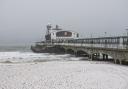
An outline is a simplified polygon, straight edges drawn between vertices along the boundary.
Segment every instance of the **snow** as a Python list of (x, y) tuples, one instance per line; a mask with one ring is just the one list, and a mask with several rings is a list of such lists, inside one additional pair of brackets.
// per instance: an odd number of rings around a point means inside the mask
[(50, 61), (48, 62), (43, 62), (23, 63), (0, 63), (0, 89), (128, 89), (128, 66), (118, 65), (106, 62), (86, 61)]

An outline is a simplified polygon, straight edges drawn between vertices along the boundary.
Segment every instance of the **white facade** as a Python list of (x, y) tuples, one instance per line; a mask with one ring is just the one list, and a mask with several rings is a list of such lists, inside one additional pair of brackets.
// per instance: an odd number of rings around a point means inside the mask
[[(49, 34), (51, 34), (51, 40), (60, 40), (73, 39), (77, 39), (79, 35), (77, 32), (70, 31), (53, 31)], [(59, 32), (65, 32), (65, 33), (67, 32), (71, 33), (71, 36), (57, 36), (57, 33)]]
[(77, 32), (69, 31), (62, 30), (62, 29), (58, 27), (60, 26), (56, 25), (55, 29), (54, 27), (53, 29), (51, 25), (47, 25), (47, 34), (45, 36), (46, 41), (50, 42), (50, 41), (54, 42), (52, 41), (62, 41), (70, 39), (76, 39), (80, 36), (79, 35)]

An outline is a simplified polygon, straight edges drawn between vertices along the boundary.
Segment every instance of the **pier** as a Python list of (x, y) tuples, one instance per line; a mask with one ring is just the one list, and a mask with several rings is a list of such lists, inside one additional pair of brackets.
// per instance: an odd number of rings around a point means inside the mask
[[(100, 60), (100, 56), (102, 55), (102, 60), (107, 61), (111, 60), (108, 58), (109, 56), (113, 58), (110, 59), (115, 62), (113, 63), (120, 64), (127, 64), (128, 62), (128, 37), (126, 36), (118, 36), (116, 37), (107, 37), (91, 38), (80, 39), (60, 40), (54, 41), (46, 43), (45, 43), (45, 45), (54, 47), (59, 48), (61, 48), (61, 52), (62, 50), (63, 52), (78, 56), (88, 57), (88, 60), (92, 61), (93, 60), (98, 59), (96, 60)], [(44, 44), (44, 43), (38, 43), (38, 45), (44, 45)]]
[(119, 36), (103, 37), (79, 38), (79, 33), (72, 31), (70, 31), (64, 30), (57, 25), (54, 27), (50, 24), (46, 25), (47, 29), (45, 37), (45, 41), (39, 42), (36, 43), (36, 45), (31, 47), (32, 51), (37, 52), (60, 53), (66, 53), (71, 54), (77, 56), (88, 57), (88, 60), (92, 61), (93, 60), (97, 60), (110, 61), (110, 60), (117, 64), (128, 64), (128, 35), (126, 36)]

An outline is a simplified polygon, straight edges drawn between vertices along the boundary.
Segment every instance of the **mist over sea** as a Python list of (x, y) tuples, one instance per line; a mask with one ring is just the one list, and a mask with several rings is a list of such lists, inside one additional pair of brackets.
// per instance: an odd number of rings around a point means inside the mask
[(31, 51), (30, 46), (31, 45), (0, 45), (0, 62), (3, 63), (23, 63), (36, 62), (40, 62), (55, 61), (77, 61), (81, 58), (75, 58), (77, 57), (67, 54), (63, 54), (59, 55), (57, 54), (41, 53), (35, 53)]
[(30, 45), (26, 45), (18, 44), (19, 45), (15, 44), (17, 45), (13, 44), (9, 44), (5, 45), (0, 45), (0, 52), (13, 52), (17, 51), (22, 52), (30, 52), (31, 50), (30, 49)]

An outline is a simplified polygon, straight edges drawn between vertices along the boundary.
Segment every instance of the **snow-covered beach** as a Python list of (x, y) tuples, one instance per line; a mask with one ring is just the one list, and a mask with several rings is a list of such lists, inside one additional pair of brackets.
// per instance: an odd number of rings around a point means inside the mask
[(127, 66), (117, 65), (110, 63), (105, 62), (87, 61), (50, 61), (46, 62), (42, 62), (22, 63), (0, 63), (0, 89), (128, 89), (128, 68)]

